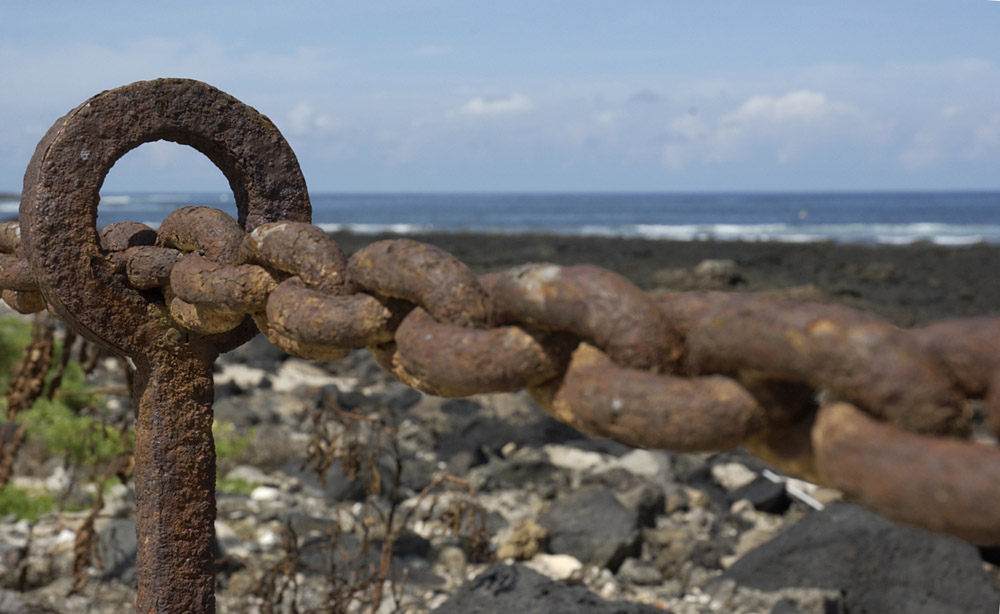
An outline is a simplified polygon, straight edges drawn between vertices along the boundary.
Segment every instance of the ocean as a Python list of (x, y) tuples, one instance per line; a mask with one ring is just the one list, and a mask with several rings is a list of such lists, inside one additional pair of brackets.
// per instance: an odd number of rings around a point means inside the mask
[[(343, 230), (361, 234), (416, 234), (427, 232), (545, 233), (584, 236), (612, 236), (691, 241), (695, 240), (808, 242), (823, 241), (870, 244), (902, 244), (922, 242), (951, 246), (1000, 242), (1000, 192), (898, 192), (756, 193), (370, 193), (312, 193), (313, 222), (330, 231)], [(174, 208), (190, 205), (212, 205), (235, 215), (235, 206), (231, 193), (122, 193), (102, 195), (98, 226), (124, 220), (136, 220), (155, 226)], [(16, 217), (17, 200), (0, 200), (0, 217)]]

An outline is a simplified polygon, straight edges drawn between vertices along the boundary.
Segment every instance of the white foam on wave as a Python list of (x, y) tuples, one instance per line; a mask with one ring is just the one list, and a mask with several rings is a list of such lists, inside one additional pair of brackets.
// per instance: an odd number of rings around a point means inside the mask
[(434, 231), (433, 225), (402, 223), (387, 224), (365, 223), (324, 223), (317, 225), (326, 232), (349, 232), (354, 234), (367, 235), (373, 235), (385, 233), (400, 234), (418, 234)]
[(0, 212), (5, 213), (17, 213), (20, 205), (19, 201), (13, 200), (2, 200), (0, 203)]
[(109, 206), (125, 206), (131, 204), (133, 200), (131, 196), (127, 195), (102, 195), (100, 198), (100, 205)]
[(982, 244), (988, 242), (985, 237), (978, 235), (966, 235), (964, 236), (939, 236), (934, 238), (933, 242), (938, 245), (947, 246), (958, 246)]

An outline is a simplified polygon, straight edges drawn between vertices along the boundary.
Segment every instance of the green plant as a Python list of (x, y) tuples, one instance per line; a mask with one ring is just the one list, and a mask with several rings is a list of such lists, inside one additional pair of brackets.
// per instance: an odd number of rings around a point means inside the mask
[(7, 317), (0, 319), (0, 391), (6, 391), (9, 385), (13, 369), (20, 358), (23, 350), (30, 340), (32, 333), (32, 325), (22, 319)]
[(27, 426), (28, 436), (44, 441), (50, 452), (65, 458), (74, 464), (91, 469), (99, 468), (106, 465), (114, 458), (124, 453), (122, 438), (118, 430), (102, 421), (88, 416), (80, 415), (74, 408), (72, 403), (64, 402), (63, 398), (52, 400), (41, 398), (34, 403), (30, 409), (20, 414), (19, 421)]
[(20, 519), (26, 519), (33, 522), (41, 515), (56, 508), (57, 504), (56, 498), (50, 494), (17, 487), (10, 484), (0, 488), (0, 517), (9, 514), (14, 514)]
[(216, 490), (220, 494), (225, 494), (248, 495), (253, 491), (256, 486), (240, 478), (217, 478)]
[(243, 435), (237, 434), (235, 425), (232, 422), (216, 420), (213, 424), (212, 430), (215, 443), (217, 462), (233, 461), (238, 457), (254, 438), (255, 434), (255, 429), (251, 429)]

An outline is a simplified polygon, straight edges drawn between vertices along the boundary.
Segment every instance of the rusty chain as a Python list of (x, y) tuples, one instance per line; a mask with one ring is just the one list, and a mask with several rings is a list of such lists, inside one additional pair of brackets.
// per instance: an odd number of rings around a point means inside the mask
[[(457, 396), (527, 389), (540, 406), (564, 423), (635, 446), (682, 451), (719, 451), (743, 445), (764, 460), (793, 475), (835, 487), (887, 517), (985, 545), (1000, 544), (1000, 338), (1000, 318), (955, 319), (905, 331), (878, 317), (844, 306), (798, 301), (771, 294), (692, 292), (651, 296), (617, 273), (589, 265), (531, 264), (479, 277), (450, 254), (434, 246), (404, 239), (375, 242), (348, 257), (324, 231), (308, 223), (308, 196), (286, 144), (251, 156), (274, 156), (259, 169), (240, 158), (252, 155), (248, 144), (232, 159), (202, 139), (159, 129), (116, 145), (98, 175), (137, 143), (164, 137), (193, 145), (214, 160), (235, 187), (241, 220), (205, 206), (174, 210), (157, 230), (132, 222), (111, 224), (92, 240), (84, 229), (77, 235), (93, 244), (82, 252), (55, 243), (41, 213), (0, 225), (0, 286), (3, 300), (23, 314), (48, 308), (102, 346), (133, 357), (145, 345), (212, 342), (205, 361), (260, 332), (288, 354), (311, 360), (334, 360), (357, 348), (367, 348), (399, 381), (432, 395)], [(267, 173), (270, 191), (290, 190), (305, 202), (306, 212), (282, 205), (254, 213), (255, 190), (240, 188), (241, 174)], [(982, 399), (993, 441), (970, 440), (970, 399)], [(84, 267), (103, 284), (100, 296), (77, 298), (73, 285), (82, 282), (65, 267)], [(162, 80), (131, 86), (135, 97), (157, 88), (178, 96), (196, 82)], [(121, 321), (132, 328), (110, 339), (93, 329)], [(30, 229), (33, 244), (22, 250), (21, 228)], [(38, 178), (54, 171), (35, 167)], [(49, 132), (49, 146), (63, 136)]]
[[(973, 318), (902, 330), (875, 316), (846, 307), (751, 294), (696, 292), (650, 296), (616, 273), (591, 266), (528, 265), (478, 278), (464, 265), (442, 249), (405, 239), (375, 242), (348, 258), (322, 229), (303, 222), (269, 222), (245, 234), (225, 212), (202, 207), (176, 209), (157, 231), (135, 222), (112, 224), (101, 233), (101, 245), (111, 266), (134, 289), (158, 294), (179, 327), (196, 334), (217, 335), (238, 328), (248, 316), (271, 342), (292, 355), (311, 360), (333, 360), (356, 348), (369, 348), (382, 366), (403, 382), (428, 394), (455, 396), (526, 389), (553, 416), (582, 430), (637, 446), (682, 451), (717, 451), (745, 445), (764, 459), (793, 474), (837, 487), (891, 518), (982, 543), (1000, 543), (1000, 522), (988, 503), (1000, 501), (1000, 449), (963, 440), (970, 426), (966, 398), (986, 398), (988, 425), (1000, 435), (999, 318)], [(25, 261), (17, 256), (18, 223), (0, 223), (0, 283), (5, 301), (24, 314), (45, 308)], [(827, 391), (830, 402), (817, 408), (816, 390)]]

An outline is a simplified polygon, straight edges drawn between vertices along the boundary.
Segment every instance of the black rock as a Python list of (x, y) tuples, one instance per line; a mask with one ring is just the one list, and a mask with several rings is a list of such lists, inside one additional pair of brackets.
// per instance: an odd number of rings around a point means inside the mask
[(393, 544), (393, 554), (397, 556), (408, 557), (412, 557), (416, 556), (426, 558), (431, 548), (431, 543), (426, 539), (417, 534), (410, 531), (406, 531), (399, 535)]
[(299, 536), (306, 536), (312, 533), (328, 534), (336, 529), (338, 522), (333, 518), (323, 518), (312, 516), (302, 512), (296, 511), (290, 513), (285, 516), (284, 521), (287, 527), (294, 533)]
[(605, 489), (589, 488), (574, 493), (553, 503), (551, 508), (539, 518), (539, 524), (549, 532), (549, 548), (552, 553), (572, 555), (586, 565), (597, 565), (615, 571), (626, 557), (638, 556), (641, 544), (639, 538), (639, 514), (637, 510), (630, 510), (620, 504), (614, 494)]
[(844, 596), (845, 611), (853, 613), (904, 614), (944, 614), (995, 613), (1000, 594), (983, 569), (976, 547), (956, 539), (894, 524), (857, 505), (838, 503), (806, 517), (767, 543), (745, 555), (722, 575), (741, 585), (767, 591), (790, 587), (812, 587), (840, 590)]
[(506, 459), (495, 458), (486, 464), (476, 467), (470, 471), (468, 478), (477, 491), (492, 491), (504, 489), (550, 490), (556, 488), (552, 480), (560, 474), (560, 470), (543, 455), (544, 454), (525, 454)]
[[(383, 540), (373, 539), (364, 548), (362, 541), (353, 534), (314, 536), (301, 540), (298, 553), (297, 570), (308, 575), (327, 576), (331, 578), (370, 577), (371, 571), (379, 567)], [(391, 572), (396, 581), (406, 580), (420, 586), (439, 586), (444, 584), (444, 579), (429, 570), (429, 562), (417, 552), (422, 549), (417, 536), (407, 537), (405, 533), (402, 539), (394, 543)]]
[(471, 468), (487, 462), (491, 457), (500, 456), (500, 450), (509, 443), (515, 444), (517, 448), (538, 447), (550, 443), (558, 443), (583, 436), (579, 431), (557, 421), (524, 398), (513, 411), (487, 410), (479, 403), (466, 399), (453, 399), (439, 403), (422, 403), (412, 410), (412, 415), (419, 420), (437, 436), (438, 441), (435, 447), (439, 460), (448, 463), (450, 472), (459, 475)]
[(580, 433), (577, 432), (578, 437), (564, 441), (562, 444), (583, 450), (607, 454), (620, 457), (632, 451), (634, 448), (622, 443), (613, 440), (595, 437), (579, 437)]
[(802, 614), (802, 612), (794, 602), (789, 599), (782, 599), (775, 604), (771, 609), (770, 614)]
[(730, 500), (734, 502), (739, 500), (746, 499), (758, 510), (774, 514), (783, 514), (792, 504), (782, 483), (775, 482), (759, 476), (751, 482), (729, 493)]
[(281, 415), (276, 409), (280, 403), (288, 403), (287, 396), (269, 389), (257, 387), (242, 393), (217, 398), (213, 406), (215, 420), (229, 422), (238, 427), (245, 427), (269, 424), (279, 424), (281, 420)]
[(538, 573), (520, 565), (494, 565), (459, 589), (457, 593), (441, 606), (434, 610), (435, 614), (663, 614), (663, 610), (642, 604), (605, 601), (582, 586), (555, 582)]
[(247, 343), (235, 349), (220, 356), (220, 361), (239, 364), (244, 364), (250, 367), (258, 368), (273, 372), (279, 364), (290, 356), (272, 344), (262, 335), (257, 335)]
[(496, 418), (479, 415), (455, 419), (457, 429), (441, 434), (437, 450), (439, 459), (447, 461), (451, 466), (453, 457), (460, 456), (466, 459), (467, 466), (451, 467), (452, 471), (460, 473), (469, 468), (485, 463), (492, 456), (499, 455), (499, 451), (507, 444), (512, 442), (519, 447), (539, 447), (547, 443), (556, 443), (579, 436), (579, 432), (545, 415), (523, 425)]
[(303, 468), (300, 460), (294, 460), (283, 465), (278, 469), (288, 476), (298, 478), (303, 485), (323, 491), (328, 504), (332, 504), (342, 501), (363, 501), (367, 495), (362, 479), (352, 481), (343, 475), (342, 466), (339, 460), (334, 460), (326, 471), (325, 480), (321, 481), (315, 472), (309, 467)]

